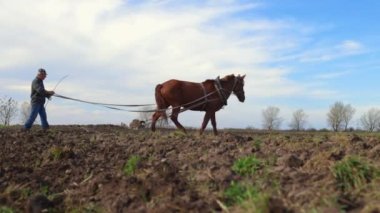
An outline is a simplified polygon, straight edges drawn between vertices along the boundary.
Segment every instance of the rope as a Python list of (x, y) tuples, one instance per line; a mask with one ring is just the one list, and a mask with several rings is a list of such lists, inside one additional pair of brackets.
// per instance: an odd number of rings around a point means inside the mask
[(61, 95), (57, 94), (52, 95), (59, 98), (71, 100), (79, 102), (91, 104), (96, 105), (110, 106), (127, 107), (134, 107), (149, 106), (156, 105), (154, 104), (138, 104), (140, 105), (134, 104), (114, 104), (106, 103), (96, 102), (88, 101), (80, 99), (73, 98)]
[(62, 81), (70, 75), (65, 75), (67, 76), (63, 76), (58, 82), (55, 86), (53, 90), (54, 92), (55, 90)]
[[(70, 75), (65, 75), (67, 76), (64, 76), (58, 81), (53, 90), (54, 92), (55, 90), (62, 81)], [(45, 108), (46, 108), (50, 100), (50, 98), (48, 98), (46, 105), (45, 103)]]
[[(191, 109), (207, 102), (208, 101), (214, 101), (218, 99), (210, 100), (206, 98), (217, 92), (218, 91), (215, 91), (208, 94), (190, 102), (180, 106), (168, 108), (169, 109), (162, 109), (142, 110), (129, 110), (118, 108), (121, 107), (133, 107), (152, 106), (156, 104), (115, 104), (96, 102), (88, 101), (80, 99), (68, 97), (66, 96), (60, 95), (56, 93), (53, 96), (60, 98), (79, 102), (96, 105), (102, 106), (110, 109), (122, 111), (133, 112), (149, 112), (164, 111), (172, 109), (180, 108), (186, 105), (191, 105), (190, 107), (187, 107), (181, 110), (181, 112)], [(195, 104), (197, 105), (192, 105), (193, 104), (203, 99), (207, 100), (202, 102)]]

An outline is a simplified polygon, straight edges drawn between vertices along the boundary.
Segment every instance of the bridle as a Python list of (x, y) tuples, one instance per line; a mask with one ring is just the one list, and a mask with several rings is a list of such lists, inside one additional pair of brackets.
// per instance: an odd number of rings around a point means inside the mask
[(238, 82), (237, 78), (239, 77), (236, 77), (235, 80), (234, 85), (231, 92), (232, 92), (236, 95), (238, 96), (239, 94), (244, 93), (244, 90), (236, 91), (234, 91), (234, 90), (236, 86), (237, 81)]
[[(233, 93), (236, 95), (243, 93), (245, 91), (238, 91), (236, 92), (234, 91), (237, 84), (239, 80), (238, 78), (240, 77), (236, 76), (235, 75), (234, 82), (234, 83), (231, 90), (230, 91), (226, 89), (223, 88), (220, 82), (220, 80), (219, 76), (218, 76), (215, 81), (214, 85), (221, 101), (222, 101), (223, 105), (227, 105), (227, 100), (229, 96)], [(228, 92), (226, 93), (230, 95), (226, 95), (225, 91), (226, 92)]]

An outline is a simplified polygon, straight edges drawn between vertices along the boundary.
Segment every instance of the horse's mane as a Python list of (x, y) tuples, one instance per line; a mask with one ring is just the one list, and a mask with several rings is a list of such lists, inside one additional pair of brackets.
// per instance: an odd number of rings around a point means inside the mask
[(207, 80), (202, 83), (212, 83), (216, 80), (211, 79), (207, 79)]
[(221, 79), (219, 80), (226, 81), (227, 81), (232, 78), (235, 78), (235, 75), (233, 74), (229, 74), (231, 75), (228, 75), (224, 77)]
[[(229, 74), (231, 75), (224, 76), (223, 78), (220, 78), (220, 81), (227, 81), (232, 78), (233, 78), (237, 77), (233, 74)], [(212, 83), (215, 82), (215, 79), (208, 79), (203, 82), (204, 83), (208, 83), (208, 82)]]

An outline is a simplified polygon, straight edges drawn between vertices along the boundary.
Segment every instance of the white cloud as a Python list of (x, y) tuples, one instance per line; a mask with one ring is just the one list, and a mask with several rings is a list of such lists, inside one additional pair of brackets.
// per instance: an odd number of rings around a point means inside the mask
[(304, 87), (302, 85), (290, 80), (286, 78), (287, 71), (279, 69), (267, 69), (269, 70), (264, 70), (260, 73), (255, 74), (249, 79), (252, 79), (252, 91), (248, 91), (247, 93), (256, 97), (287, 97), (295, 95), (293, 94), (298, 94), (304, 91)]
[(310, 94), (312, 97), (317, 98), (324, 99), (334, 97), (339, 97), (340, 93), (334, 90), (322, 89), (316, 89), (312, 91), (311, 90)]
[(356, 41), (351, 40), (347, 40), (345, 41), (344, 41), (339, 45), (342, 52), (346, 52), (348, 54), (354, 54), (362, 52), (363, 48), (363, 45), (360, 43)]
[[(0, 38), (0, 72), (4, 76), (0, 81), (0, 88), (11, 94), (27, 93), (21, 99), (28, 96), (30, 83), (39, 67), (45, 67), (48, 71), (49, 75), (45, 82), (46, 89), (52, 89), (62, 76), (69, 75), (57, 88), (57, 93), (80, 99), (99, 102), (113, 102), (130, 104), (154, 103), (154, 85), (172, 78), (199, 82), (208, 79), (233, 73), (247, 74), (245, 88), (247, 96), (255, 98), (291, 97), (311, 94), (315, 97), (337, 95), (332, 91), (325, 90), (316, 86), (311, 88), (302, 83), (289, 79), (293, 68), (273, 68), (265, 64), (275, 61), (299, 59), (305, 61), (330, 60), (347, 55), (358, 54), (364, 49), (360, 42), (352, 40), (343, 41), (331, 48), (321, 47), (295, 55), (287, 54), (303, 49), (302, 44), (312, 32), (313, 27), (302, 25), (293, 20), (274, 20), (266, 18), (255, 19), (246, 17), (236, 18), (236, 14), (242, 12), (251, 12), (262, 5), (253, 3), (244, 4), (229, 0), (189, 3), (170, 1), (144, 1), (140, 2), (116, 0), (99, 0), (87, 1), (69, 0), (65, 1), (53, 0), (43, 0), (36, 2), (30, 2), (25, 0), (1, 1), (0, 14), (0, 27), (2, 31)], [(105, 119), (113, 122), (122, 116), (119, 112), (98, 111), (86, 106), (70, 104), (70, 101), (56, 99), (52, 101), (63, 106), (58, 106), (52, 103), (49, 107), (57, 115), (49, 116), (57, 122), (64, 122), (69, 117), (76, 117), (66, 122), (101, 122)], [(242, 110), (249, 111), (252, 107), (244, 103)], [(229, 118), (237, 111), (225, 111)], [(339, 73), (335, 73), (325, 77), (338, 77)]]
[(350, 71), (337, 71), (339, 72), (335, 72), (323, 73), (319, 74), (314, 77), (316, 79), (332, 79), (347, 75), (351, 73)]
[(341, 41), (340, 43), (333, 45), (330, 47), (322, 47), (308, 51), (306, 51), (300, 55), (299, 56), (300, 60), (303, 62), (310, 62), (329, 61), (340, 58), (348, 56), (360, 54), (364, 52), (364, 48), (362, 44), (360, 42), (351, 40), (344, 40), (346, 41)]

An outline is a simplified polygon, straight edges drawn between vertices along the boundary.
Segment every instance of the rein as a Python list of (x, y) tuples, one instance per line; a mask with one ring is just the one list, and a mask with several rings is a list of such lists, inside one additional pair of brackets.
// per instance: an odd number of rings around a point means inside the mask
[(72, 98), (65, 96), (57, 94), (54, 94), (54, 96), (61, 98), (75, 101), (85, 103), (97, 105), (110, 106), (127, 107), (136, 107), (147, 106), (156, 105), (154, 104), (138, 104), (140, 105), (134, 104), (113, 104), (107, 103), (95, 102), (89, 101), (73, 98)]
[(80, 99), (68, 97), (66, 96), (60, 95), (56, 93), (53, 96), (64, 99), (80, 102), (90, 104), (101, 106), (111, 109), (115, 110), (133, 112), (146, 112), (155, 111), (153, 110), (129, 110), (118, 108), (121, 107), (137, 107), (148, 106), (152, 106), (156, 104), (138, 104), (140, 105), (134, 104), (115, 104), (96, 102), (88, 101)]
[[(167, 111), (162, 109), (142, 110), (129, 110), (119, 108), (121, 107), (138, 107), (149, 106), (153, 106), (156, 104), (117, 104), (105, 103), (88, 101), (80, 99), (68, 97), (66, 96), (60, 95), (56, 93), (53, 96), (60, 98), (79, 102), (96, 105), (105, 107), (111, 109), (122, 111), (133, 112), (150, 112), (163, 111)], [(182, 106), (186, 105), (190, 105), (203, 99), (205, 99), (206, 100), (190, 107), (185, 108), (181, 109), (181, 112), (185, 111), (206, 103), (209, 101), (213, 101), (217, 99), (211, 100), (207, 99), (207, 97), (208, 97), (215, 93), (217, 91), (215, 91), (199, 98), (183, 105), (176, 107), (172, 108), (172, 109), (184, 107)]]

